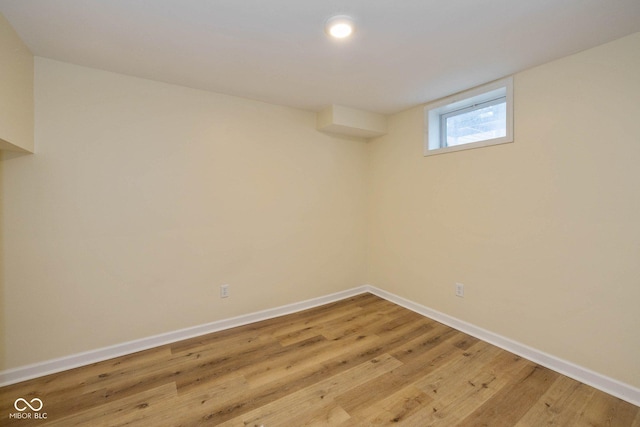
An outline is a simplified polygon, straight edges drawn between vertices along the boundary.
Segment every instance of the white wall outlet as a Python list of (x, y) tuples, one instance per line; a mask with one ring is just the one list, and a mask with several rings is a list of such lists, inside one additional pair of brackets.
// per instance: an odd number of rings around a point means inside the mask
[(225, 298), (229, 297), (229, 286), (228, 284), (224, 284), (220, 286), (220, 298)]
[(464, 284), (460, 283), (455, 283), (455, 295), (458, 297), (464, 297)]

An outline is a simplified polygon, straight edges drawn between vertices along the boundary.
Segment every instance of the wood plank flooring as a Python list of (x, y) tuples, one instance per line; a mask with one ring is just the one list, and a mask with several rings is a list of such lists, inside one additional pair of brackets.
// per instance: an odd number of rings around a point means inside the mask
[[(640, 426), (640, 408), (372, 295), (364, 294), (352, 298), (293, 314), (188, 340), (25, 382), (0, 388), (0, 425), (5, 426), (288, 426), (374, 426), (381, 425), (428, 426)], [(37, 397), (44, 403), (38, 414), (47, 419), (33, 419), (36, 413), (28, 409), (21, 413), (32, 418), (9, 418), (18, 397), (30, 402)]]

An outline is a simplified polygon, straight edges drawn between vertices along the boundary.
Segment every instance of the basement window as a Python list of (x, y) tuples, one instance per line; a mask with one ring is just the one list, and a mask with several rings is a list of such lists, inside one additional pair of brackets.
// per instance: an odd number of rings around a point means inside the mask
[(425, 156), (506, 143), (513, 142), (513, 110), (512, 77), (504, 79), (451, 96), (429, 104), (425, 108)]

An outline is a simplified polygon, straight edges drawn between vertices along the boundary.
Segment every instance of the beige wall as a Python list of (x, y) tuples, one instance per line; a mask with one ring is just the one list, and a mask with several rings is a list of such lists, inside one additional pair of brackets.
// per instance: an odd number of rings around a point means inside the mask
[[(2, 164), (4, 259), (2, 310), (6, 321), (5, 368), (10, 368), (329, 294), (361, 284), (365, 274), (366, 144), (328, 136), (316, 130), (314, 113), (103, 72), (36, 57), (36, 156), (4, 157)], [(229, 283), (231, 298), (219, 299), (219, 285)]]
[[(3, 153), (0, 165), (1, 276), (0, 287), (4, 332), (0, 369), (6, 369), (298, 301), (368, 283), (635, 386), (640, 386), (639, 355), (640, 247), (640, 126), (640, 33), (515, 75), (515, 143), (423, 158), (422, 107), (389, 117), (389, 134), (367, 144), (332, 137), (316, 131), (313, 113), (98, 71), (40, 58), (36, 58), (36, 156)], [(218, 299), (218, 286), (229, 282), (231, 298)], [(466, 285), (466, 298), (454, 297), (454, 282)]]
[(34, 60), (32, 54), (0, 12), (0, 149), (33, 152), (34, 148), (34, 131), (33, 68)]
[[(515, 143), (423, 158), (422, 108), (415, 108), (389, 118), (389, 135), (370, 144), (369, 257), (368, 282), (414, 301), (637, 387), (640, 381), (640, 157), (640, 33), (515, 75)], [(454, 282), (465, 284), (465, 299), (454, 297)]]

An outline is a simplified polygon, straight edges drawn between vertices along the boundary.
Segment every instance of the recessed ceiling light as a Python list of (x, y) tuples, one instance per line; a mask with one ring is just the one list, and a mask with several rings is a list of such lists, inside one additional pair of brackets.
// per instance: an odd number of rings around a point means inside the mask
[(348, 16), (342, 15), (331, 17), (326, 23), (325, 28), (326, 33), (332, 37), (340, 39), (346, 38), (352, 34), (354, 30), (354, 26), (352, 18)]

